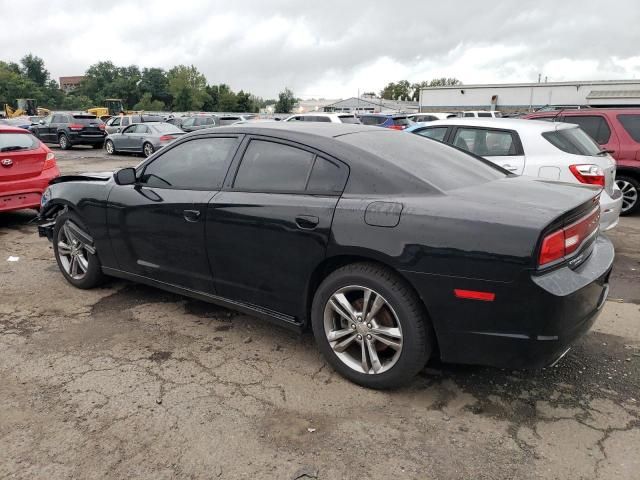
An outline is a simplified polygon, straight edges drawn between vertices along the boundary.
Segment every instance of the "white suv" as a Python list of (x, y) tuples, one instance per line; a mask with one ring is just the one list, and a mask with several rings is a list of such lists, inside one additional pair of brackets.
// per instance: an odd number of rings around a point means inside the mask
[(294, 115), (293, 115), (284, 120), (287, 122), (299, 122), (301, 121), (310, 122), (343, 123), (356, 124), (360, 123), (359, 119), (353, 114), (343, 114), (318, 112)]
[(622, 205), (622, 193), (615, 183), (616, 164), (613, 158), (599, 147), (579, 126), (571, 124), (519, 119), (497, 119), (459, 118), (432, 122), (410, 127), (404, 131), (447, 143), (482, 157), (515, 174), (532, 176), (556, 181), (597, 185), (603, 188), (600, 200), (601, 208), (600, 226), (602, 230), (608, 230), (616, 226)]

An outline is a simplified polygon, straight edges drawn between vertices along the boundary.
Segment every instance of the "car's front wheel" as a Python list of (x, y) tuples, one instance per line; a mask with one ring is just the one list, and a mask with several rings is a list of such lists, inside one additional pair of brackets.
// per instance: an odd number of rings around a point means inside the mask
[(107, 153), (107, 154), (112, 155), (115, 153), (115, 150), (113, 142), (111, 140), (107, 140), (105, 143), (105, 149)]
[(622, 192), (623, 200), (621, 215), (627, 215), (632, 214), (640, 209), (640, 182), (634, 178), (622, 175), (616, 177), (616, 183)]
[(93, 245), (86, 239), (90, 237), (78, 216), (72, 213), (68, 212), (59, 216), (56, 220), (53, 233), (53, 240), (54, 254), (60, 270), (67, 281), (78, 288), (87, 289), (95, 287), (102, 283), (104, 279), (97, 253)]
[(314, 335), (319, 348), (329, 363), (342, 375), (352, 381), (366, 387), (382, 389), (398, 387), (408, 383), (425, 365), (431, 353), (432, 347), (431, 331), (425, 310), (419, 298), (405, 281), (392, 271), (376, 264), (360, 263), (345, 266), (335, 271), (324, 280), (316, 292), (313, 303), (311, 317)]

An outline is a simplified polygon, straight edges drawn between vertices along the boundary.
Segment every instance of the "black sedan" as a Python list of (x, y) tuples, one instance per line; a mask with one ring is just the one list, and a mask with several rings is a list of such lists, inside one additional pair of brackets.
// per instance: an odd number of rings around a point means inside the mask
[(435, 353), (444, 361), (482, 364), (512, 368), (545, 366), (562, 357), (573, 341), (589, 329), (604, 303), (614, 254), (612, 244), (598, 233), (598, 187), (562, 184), (514, 176), (488, 162), (440, 143), (391, 130), (357, 125), (273, 123), (224, 127), (187, 134), (136, 167), (115, 172), (61, 177), (44, 193), (40, 217), (40, 234), (51, 239), (62, 275), (77, 288), (92, 288), (109, 276), (129, 279), (229, 307), (297, 329), (312, 328), (320, 350), (335, 369), (354, 382), (373, 388), (392, 388), (408, 382)]

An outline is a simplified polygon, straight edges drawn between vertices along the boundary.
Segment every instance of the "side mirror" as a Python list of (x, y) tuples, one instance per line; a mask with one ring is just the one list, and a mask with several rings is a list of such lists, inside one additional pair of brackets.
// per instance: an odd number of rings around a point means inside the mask
[(44, 125), (45, 123), (43, 119), (41, 119), (37, 122), (41, 125)]
[(119, 170), (115, 172), (114, 177), (116, 184), (121, 185), (131, 185), (135, 184), (137, 180), (136, 177), (136, 170), (132, 167), (128, 167)]

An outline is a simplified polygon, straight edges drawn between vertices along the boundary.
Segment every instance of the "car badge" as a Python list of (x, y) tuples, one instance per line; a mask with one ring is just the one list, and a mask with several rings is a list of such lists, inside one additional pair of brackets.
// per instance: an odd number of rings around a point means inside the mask
[(9, 167), (13, 165), (13, 160), (8, 158), (4, 159), (2, 159), (0, 163), (5, 167)]

